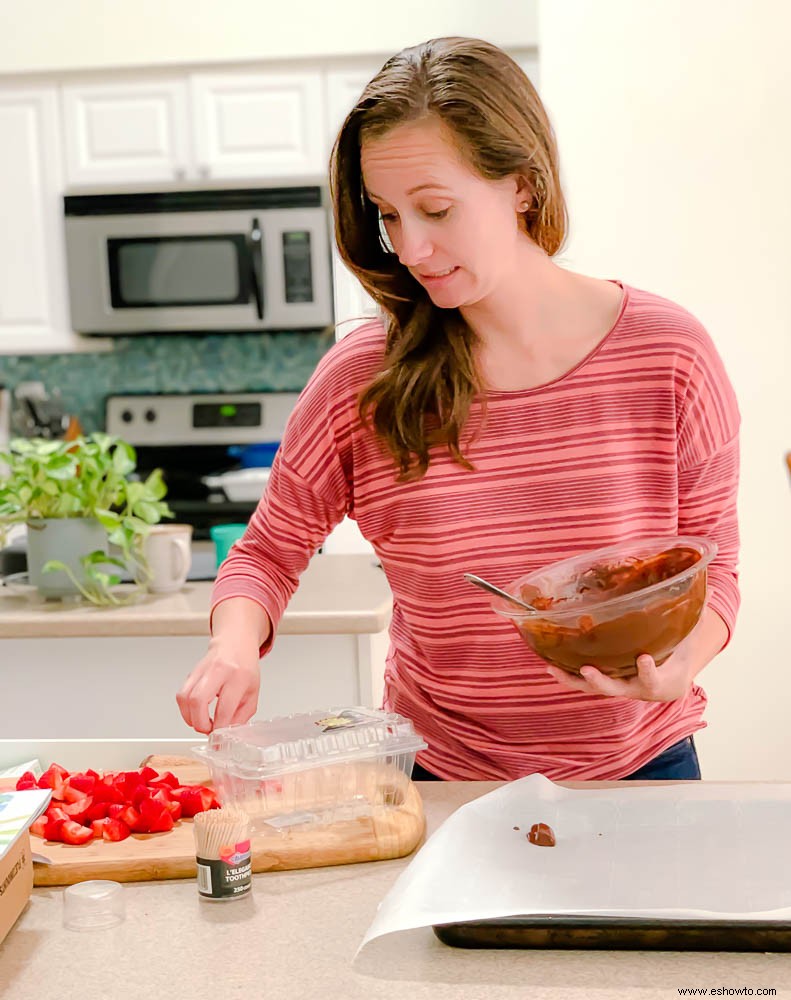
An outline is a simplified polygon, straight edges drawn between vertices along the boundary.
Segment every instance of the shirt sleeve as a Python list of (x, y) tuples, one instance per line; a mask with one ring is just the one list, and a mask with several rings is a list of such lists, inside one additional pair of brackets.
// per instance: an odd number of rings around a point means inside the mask
[(268, 613), (272, 626), (271, 635), (261, 650), (261, 656), (270, 648), (284, 611), (298, 585), (300, 575), (334, 526), (350, 511), (352, 490), (352, 435), (359, 422), (357, 414), (357, 395), (369, 373), (365, 365), (365, 350), (355, 353), (352, 334), (334, 346), (322, 359), (291, 414), (265, 491), (242, 538), (235, 544), (220, 571), (212, 591), (211, 612), (225, 599), (242, 596), (255, 600)]
[(721, 359), (708, 335), (702, 332), (698, 350), (690, 367), (680, 406), (678, 424), (678, 455), (679, 461), (678, 500), (679, 504), (678, 525), (679, 533), (706, 537), (717, 543), (718, 550), (708, 569), (708, 603), (723, 619), (728, 629), (727, 645), (732, 635), (740, 602), (738, 571), (739, 534), (737, 511), (737, 496), (739, 476), (739, 436), (740, 417), (736, 397)]

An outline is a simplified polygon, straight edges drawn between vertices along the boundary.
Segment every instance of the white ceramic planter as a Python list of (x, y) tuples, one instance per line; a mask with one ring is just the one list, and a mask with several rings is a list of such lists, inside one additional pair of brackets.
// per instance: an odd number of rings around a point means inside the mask
[(78, 579), (83, 579), (83, 568), (80, 562), (81, 558), (96, 550), (107, 551), (108, 545), (106, 531), (95, 518), (59, 518), (55, 519), (38, 519), (28, 522), (28, 543), (27, 552), (29, 580), (45, 598), (57, 598), (77, 595), (79, 590), (64, 571), (43, 573), (43, 567), (49, 560), (57, 559), (69, 566)]

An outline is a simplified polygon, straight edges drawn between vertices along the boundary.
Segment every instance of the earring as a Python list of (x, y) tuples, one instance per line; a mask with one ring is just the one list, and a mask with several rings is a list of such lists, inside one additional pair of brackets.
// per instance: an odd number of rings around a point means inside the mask
[(523, 212), (527, 210), (529, 207), (529, 202), (524, 202), (519, 205), (519, 210)]

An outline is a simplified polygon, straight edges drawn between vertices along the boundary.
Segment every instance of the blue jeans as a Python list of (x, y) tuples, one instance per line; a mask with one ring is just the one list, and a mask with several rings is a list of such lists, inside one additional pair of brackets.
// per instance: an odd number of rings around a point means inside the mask
[[(620, 780), (699, 780), (701, 776), (698, 758), (693, 737), (689, 736), (668, 748), (636, 771)], [(442, 780), (416, 762), (413, 768), (412, 779), (416, 781), (433, 780)]]

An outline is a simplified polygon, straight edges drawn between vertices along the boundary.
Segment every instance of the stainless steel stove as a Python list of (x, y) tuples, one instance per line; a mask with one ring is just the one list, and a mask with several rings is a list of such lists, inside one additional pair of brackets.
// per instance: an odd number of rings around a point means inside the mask
[(205, 485), (202, 479), (241, 467), (245, 462), (245, 449), (255, 445), (279, 443), (299, 393), (275, 393), (123, 395), (109, 396), (106, 403), (106, 431), (122, 437), (136, 448), (139, 474), (144, 477), (155, 468), (161, 468), (168, 490), (166, 499), (179, 522), (193, 524), (195, 539), (208, 538), (211, 525), (248, 521), (258, 501), (240, 502), (229, 501), (220, 488)]

